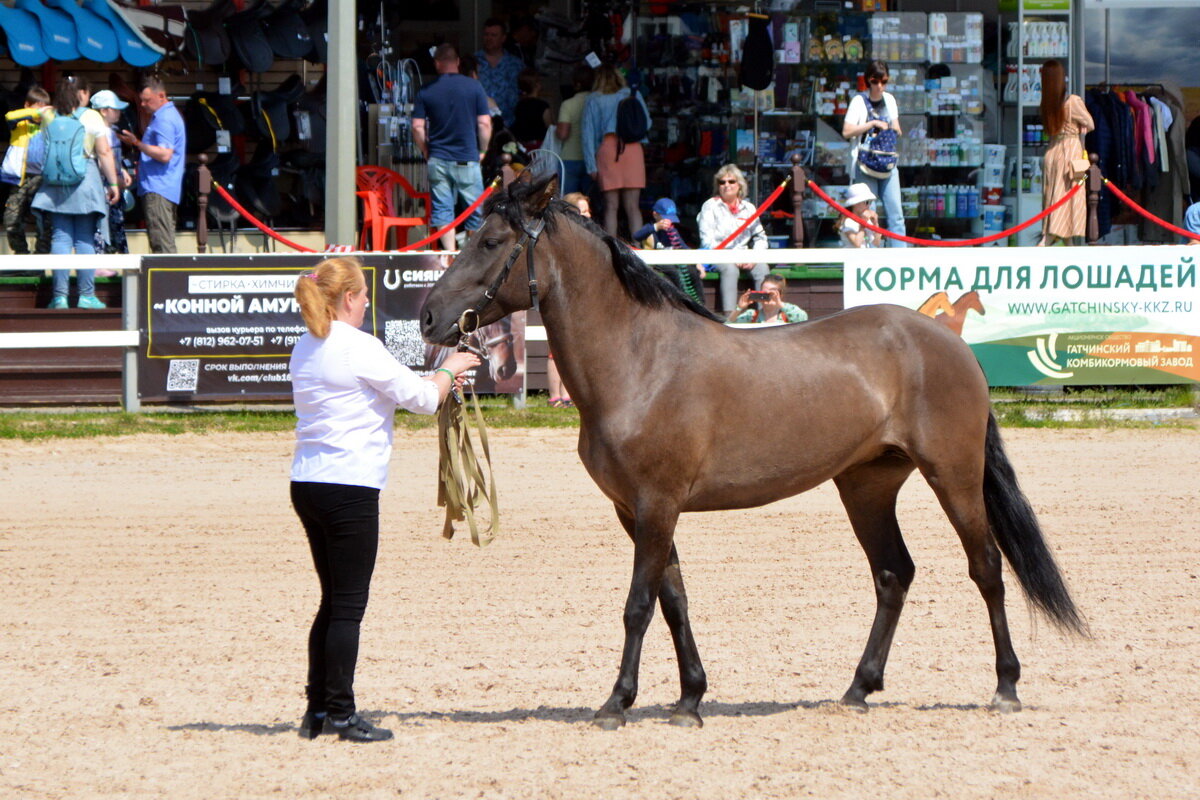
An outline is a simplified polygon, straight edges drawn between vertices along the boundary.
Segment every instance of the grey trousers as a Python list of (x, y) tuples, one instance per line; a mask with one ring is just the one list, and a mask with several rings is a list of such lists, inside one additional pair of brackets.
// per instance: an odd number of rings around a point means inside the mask
[(175, 234), (177, 222), (176, 216), (177, 205), (157, 193), (147, 193), (141, 196), (148, 241), (152, 253), (176, 253)]
[[(738, 296), (737, 287), (739, 276), (742, 271), (736, 264), (719, 264), (711, 266), (719, 272), (720, 278), (719, 286), (720, 290), (721, 310), (726, 313), (730, 312), (736, 307)], [(762, 263), (756, 263), (749, 271), (753, 279), (755, 289), (760, 288), (763, 281), (769, 273), (769, 265)]]

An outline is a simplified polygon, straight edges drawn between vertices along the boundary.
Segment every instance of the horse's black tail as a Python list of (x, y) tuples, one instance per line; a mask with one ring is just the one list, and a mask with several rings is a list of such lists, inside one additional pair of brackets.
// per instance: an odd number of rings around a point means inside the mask
[(1011, 464), (1005, 453), (994, 414), (989, 413), (985, 447), (984, 492), (985, 507), (993, 536), (1016, 575), (1028, 599), (1061, 629), (1087, 636), (1087, 626), (1074, 603), (1052, 554), (1047, 545), (1034, 512), (1019, 486)]

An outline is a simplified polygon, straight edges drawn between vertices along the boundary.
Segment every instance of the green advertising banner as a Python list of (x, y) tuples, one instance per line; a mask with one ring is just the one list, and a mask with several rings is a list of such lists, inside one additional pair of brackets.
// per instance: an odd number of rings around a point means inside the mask
[(1200, 291), (1196, 277), (1200, 248), (1184, 246), (1134, 247), (966, 248), (959, 250), (903, 249), (843, 251), (845, 307), (889, 302), (912, 308), (955, 331), (972, 347), (992, 386), (1173, 384), (1200, 382), (1196, 348), (1200, 343)]

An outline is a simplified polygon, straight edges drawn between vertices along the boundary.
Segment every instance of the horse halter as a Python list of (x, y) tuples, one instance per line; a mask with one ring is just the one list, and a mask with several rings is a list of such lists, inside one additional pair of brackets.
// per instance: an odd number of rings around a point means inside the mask
[(521, 227), (523, 234), (508, 257), (502, 269), (484, 294), (484, 300), (477, 309), (469, 308), (464, 311), (456, 323), (463, 341), (478, 329), (481, 314), (495, 298), (500, 288), (506, 281), (516, 260), (525, 252), (527, 257), (528, 283), (532, 308), (539, 311), (538, 290), (534, 262), (534, 249), (545, 226), (545, 221), (539, 218), (530, 225), (522, 223)]

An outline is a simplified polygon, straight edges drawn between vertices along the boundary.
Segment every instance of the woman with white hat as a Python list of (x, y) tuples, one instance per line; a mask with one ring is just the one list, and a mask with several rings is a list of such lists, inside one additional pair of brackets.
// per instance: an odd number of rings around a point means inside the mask
[[(886, 62), (875, 60), (867, 66), (864, 76), (868, 90), (855, 95), (851, 100), (844, 118), (842, 136), (852, 143), (849, 168), (850, 180), (855, 183), (863, 183), (881, 198), (889, 232), (906, 235), (902, 206), (899, 170), (894, 155), (890, 166), (883, 172), (868, 168), (860, 157), (860, 151), (876, 131), (893, 131), (896, 137), (902, 136), (897, 100), (893, 94), (885, 90), (889, 82), (889, 68)], [(886, 243), (888, 247), (908, 247), (907, 243), (891, 237)]]
[[(116, 253), (129, 253), (124, 227), (124, 216), (132, 179), (123, 162), (121, 144), (116, 132), (117, 126), (123, 111), (128, 107), (129, 103), (120, 99), (113, 91), (106, 89), (91, 95), (90, 106), (100, 114), (109, 129), (110, 140), (122, 196), (117, 202), (110, 204), (108, 218), (108, 241), (106, 245), (97, 230), (96, 240), (97, 252)], [(113, 274), (111, 270), (98, 270), (96, 275)]]
[[(850, 186), (843, 204), (848, 210), (860, 218), (874, 225), (879, 225), (877, 214), (870, 205), (877, 198), (865, 183), (856, 183)], [(848, 216), (843, 216), (837, 225), (842, 246), (859, 248), (879, 246), (880, 235), (875, 231), (864, 227)]]

